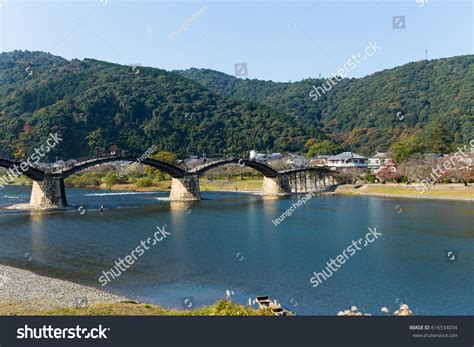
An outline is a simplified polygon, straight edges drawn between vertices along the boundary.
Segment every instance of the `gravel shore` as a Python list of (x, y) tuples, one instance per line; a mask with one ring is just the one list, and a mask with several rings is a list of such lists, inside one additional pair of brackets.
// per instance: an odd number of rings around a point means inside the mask
[(372, 184), (350, 185), (342, 185), (338, 186), (335, 192), (336, 194), (345, 195), (379, 196), (384, 197), (410, 199), (427, 199), (438, 200), (461, 201), (474, 201), (474, 185), (466, 186), (462, 184), (438, 184), (430, 187), (423, 193), (416, 189), (416, 185), (394, 184), (386, 183), (388, 184)]
[(116, 295), (90, 287), (77, 284), (68, 281), (37, 275), (29, 271), (3, 265), (0, 265), (0, 306), (4, 305), (17, 304), (36, 310), (49, 310), (64, 307), (84, 307), (99, 303), (115, 303), (129, 300), (127, 298)]

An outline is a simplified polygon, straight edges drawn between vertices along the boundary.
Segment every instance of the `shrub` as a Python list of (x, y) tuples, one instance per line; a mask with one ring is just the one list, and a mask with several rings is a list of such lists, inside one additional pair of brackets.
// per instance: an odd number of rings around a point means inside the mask
[(114, 171), (110, 171), (102, 178), (102, 182), (108, 187), (111, 187), (112, 185), (121, 183), (121, 181), (117, 176), (116, 172)]
[(153, 186), (153, 181), (151, 178), (147, 177), (142, 177), (138, 179), (137, 179), (135, 183), (136, 186), (140, 188), (146, 187), (150, 187)]

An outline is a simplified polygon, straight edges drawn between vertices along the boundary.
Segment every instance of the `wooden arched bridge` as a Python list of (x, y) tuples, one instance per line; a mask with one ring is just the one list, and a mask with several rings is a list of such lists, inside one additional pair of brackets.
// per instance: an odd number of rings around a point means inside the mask
[[(36, 209), (67, 207), (67, 202), (64, 179), (87, 168), (106, 163), (122, 161), (127, 162), (135, 162), (153, 167), (169, 174), (172, 178), (170, 199), (174, 201), (181, 201), (200, 200), (199, 177), (203, 175), (210, 170), (224, 165), (235, 164), (244, 167), (249, 167), (259, 172), (264, 176), (263, 189), (263, 195), (287, 195), (293, 193), (304, 193), (323, 190), (327, 189), (337, 184), (337, 177), (335, 172), (325, 167), (309, 167), (279, 171), (269, 165), (259, 161), (240, 158), (227, 158), (212, 161), (196, 167), (190, 170), (186, 170), (170, 163), (154, 159), (142, 159), (136, 156), (104, 156), (80, 160), (71, 165), (47, 169), (31, 165), (26, 162), (19, 162), (0, 158), (0, 167), (6, 168), (9, 176), (15, 176), (24, 175), (33, 180), (33, 185), (30, 206)], [(3, 178), (3, 184), (8, 183), (8, 179)]]

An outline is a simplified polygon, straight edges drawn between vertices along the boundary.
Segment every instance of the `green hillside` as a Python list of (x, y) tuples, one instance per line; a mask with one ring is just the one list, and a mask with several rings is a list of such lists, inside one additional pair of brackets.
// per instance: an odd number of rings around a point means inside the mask
[(252, 148), (264, 150), (299, 150), (310, 134), (317, 136), (316, 126), (293, 121), (292, 117), (269, 107), (252, 102), (231, 100), (211, 92), (197, 83), (173, 73), (159, 69), (140, 67), (135, 68), (89, 59), (70, 61), (44, 53), (15, 51), (0, 54), (0, 156), (10, 157), (14, 154), (31, 153), (35, 146), (41, 145), (50, 132), (60, 132), (64, 140), (50, 156), (72, 158), (108, 152), (111, 145), (136, 153), (141, 153), (154, 143), (160, 150), (168, 150), (182, 155), (206, 153), (215, 154), (241, 154)]
[(426, 137), (434, 123), (441, 119), (453, 144), (465, 144), (474, 137), (474, 55), (411, 63), (358, 79), (344, 79), (315, 102), (309, 96), (312, 86), (319, 86), (324, 80), (311, 79), (290, 83), (240, 79), (212, 70), (194, 69), (170, 72), (154, 68), (125, 66), (91, 59), (71, 61), (42, 52), (15, 51), (0, 54), (0, 157), (24, 156), (32, 152), (36, 146), (43, 144), (49, 133), (59, 132), (64, 140), (48, 157), (76, 158), (93, 154), (107, 153), (112, 145), (129, 152), (142, 153), (154, 143), (160, 150), (176, 152), (181, 156), (200, 153), (241, 155), (254, 148), (263, 151), (303, 151), (305, 142), (311, 138), (318, 140), (329, 139), (338, 143), (342, 149), (353, 149), (368, 154), (375, 150), (385, 150), (399, 138), (417, 132)]
[(436, 60), (415, 62), (391, 69), (378, 72), (364, 78), (343, 80), (315, 101), (309, 95), (313, 85), (317, 87), (325, 81), (320, 79), (308, 79), (291, 83), (279, 83), (249, 79), (241, 79), (218, 72), (205, 69), (191, 69), (177, 72), (201, 84), (210, 90), (226, 97), (238, 100), (249, 100), (273, 107), (306, 123), (316, 125), (329, 138), (347, 147), (367, 153), (377, 150), (385, 150), (404, 133), (420, 132), (427, 137), (427, 130), (440, 119), (450, 134), (454, 144), (467, 144), (474, 136), (474, 56), (470, 55)]

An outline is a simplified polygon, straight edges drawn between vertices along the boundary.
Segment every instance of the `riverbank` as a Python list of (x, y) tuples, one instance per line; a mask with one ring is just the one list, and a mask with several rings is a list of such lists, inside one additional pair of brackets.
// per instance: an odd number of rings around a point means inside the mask
[[(46, 316), (50, 315), (59, 316), (145, 316), (275, 316), (270, 309), (258, 309), (233, 303), (229, 300), (221, 299), (212, 305), (190, 310), (167, 309), (160, 306), (137, 302), (108, 292), (62, 280), (35, 274), (29, 271), (0, 264), (0, 274), (2, 275), (0, 283), (0, 316), (20, 315), (37, 316)], [(369, 316), (373, 314), (361, 314), (354, 305), (351, 310), (341, 311), (336, 315), (356, 316), (361, 315)], [(411, 311), (405, 314), (400, 314), (397, 310), (393, 315), (412, 315)]]
[(403, 198), (426, 199), (449, 200), (474, 201), (474, 185), (466, 186), (462, 184), (443, 184), (435, 185), (423, 192), (416, 189), (415, 185), (393, 184), (367, 184), (363, 185), (342, 185), (338, 187), (334, 193), (341, 195), (356, 195), (377, 196)]
[(9, 311), (9, 307), (14, 307), (16, 312), (45, 311), (65, 307), (87, 306), (102, 303), (112, 304), (127, 301), (128, 299), (108, 292), (62, 280), (39, 275), (29, 271), (4, 265), (0, 265), (0, 274), (3, 276), (0, 279), (0, 314), (5, 314)]
[(35, 274), (29, 271), (0, 264), (0, 311), (0, 315), (181, 315), (219, 315), (223, 316), (227, 315), (240, 316), (271, 315), (271, 313), (232, 303), (226, 300), (220, 300), (216, 304), (193, 310), (166, 309), (159, 306), (136, 302), (114, 294), (91, 287), (77, 284), (67, 281), (48, 277)]
[[(235, 180), (221, 179), (209, 180), (201, 177), (200, 182), (200, 191), (212, 191), (233, 192), (260, 193), (262, 189), (263, 179), (253, 179)], [(134, 184), (116, 184), (109, 186), (102, 184), (99, 186), (88, 186), (82, 188), (97, 189), (107, 189), (121, 191), (151, 192), (169, 191), (171, 188), (171, 180), (165, 180), (148, 187), (138, 187)], [(76, 189), (80, 187), (72, 187)]]
[[(474, 201), (474, 185), (465, 186), (464, 184), (441, 184), (435, 185), (423, 192), (417, 190), (415, 185), (395, 184), (366, 184), (362, 185), (342, 185), (337, 187), (333, 194), (346, 195), (360, 195), (423, 199), (454, 200), (469, 201)], [(253, 179), (229, 181), (224, 179), (220, 180), (214, 180), (200, 179), (200, 185), (201, 191), (244, 192), (257, 194), (261, 193), (263, 183), (263, 179)], [(162, 187), (137, 188), (132, 185), (115, 185), (108, 189), (117, 190), (148, 191), (165, 191), (170, 189), (171, 185), (171, 181), (165, 181)], [(106, 189), (105, 186), (100, 188)]]
[[(355, 195), (378, 196), (404, 198), (427, 199), (450, 200), (474, 201), (474, 185), (465, 186), (464, 184), (438, 184), (430, 187), (424, 192), (417, 190), (415, 185), (395, 184), (363, 184), (359, 185), (342, 185), (337, 187), (333, 194), (346, 195)], [(258, 194), (262, 193), (263, 179), (258, 178), (238, 180), (219, 179), (209, 180), (205, 178), (200, 178), (200, 191), (231, 192)], [(165, 180), (148, 187), (138, 187), (134, 184), (115, 184), (110, 186), (103, 184), (97, 186), (75, 187), (68, 187), (68, 188), (103, 189), (122, 191), (147, 192), (165, 192), (170, 190), (171, 186), (171, 180)], [(25, 209), (25, 206), (15, 205), (10, 209)]]

